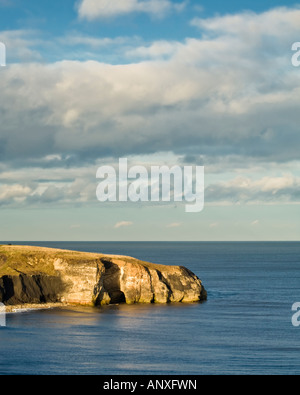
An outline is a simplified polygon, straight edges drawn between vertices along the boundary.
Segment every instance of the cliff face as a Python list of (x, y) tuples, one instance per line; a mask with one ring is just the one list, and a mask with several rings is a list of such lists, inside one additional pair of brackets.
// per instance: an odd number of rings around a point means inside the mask
[(198, 302), (206, 299), (206, 292), (200, 280), (191, 272), (187, 269), (182, 267), (156, 265), (128, 257), (114, 256), (32, 247), (14, 246), (0, 246), (0, 301), (8, 305), (31, 303), (37, 303), (62, 302), (70, 304), (91, 305), (101, 305), (121, 303), (160, 303), (181, 302), (185, 303)]
[(22, 274), (14, 276), (3, 276), (0, 280), (0, 301), (6, 304), (13, 305), (28, 304), (51, 303), (55, 303), (60, 301), (59, 295), (64, 286), (58, 276), (36, 275), (29, 276)]

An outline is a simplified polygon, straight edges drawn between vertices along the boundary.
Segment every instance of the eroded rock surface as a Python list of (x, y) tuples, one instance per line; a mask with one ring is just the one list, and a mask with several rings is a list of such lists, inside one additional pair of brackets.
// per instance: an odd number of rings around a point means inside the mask
[(8, 305), (35, 303), (63, 302), (68, 304), (91, 305), (102, 305), (122, 303), (165, 303), (178, 302), (187, 303), (198, 302), (206, 299), (207, 295), (202, 283), (194, 274), (184, 267), (157, 265), (128, 257), (96, 254), (34, 247), (14, 246), (0, 246), (0, 301)]

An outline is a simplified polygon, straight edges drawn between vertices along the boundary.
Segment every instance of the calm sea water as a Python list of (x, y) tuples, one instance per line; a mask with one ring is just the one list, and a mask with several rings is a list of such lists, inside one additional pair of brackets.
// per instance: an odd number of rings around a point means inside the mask
[(201, 304), (160, 306), (154, 305), (127, 306), (123, 305), (100, 308), (76, 308), (29, 312), (7, 315), (7, 328), (0, 328), (0, 374), (209, 374), (300, 374), (300, 328), (291, 326), (292, 304), (300, 300), (300, 243), (58, 243), (34, 243), (29, 244), (85, 251), (127, 255), (161, 264), (185, 265), (201, 278), (208, 292), (208, 301)]

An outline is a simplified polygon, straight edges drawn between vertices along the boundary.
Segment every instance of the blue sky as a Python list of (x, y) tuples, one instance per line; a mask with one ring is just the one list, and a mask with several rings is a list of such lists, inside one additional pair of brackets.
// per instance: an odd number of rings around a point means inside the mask
[[(49, 48), (51, 40), (55, 41), (71, 34), (79, 34), (83, 36), (97, 38), (138, 37), (146, 42), (157, 40), (171, 40), (182, 41), (189, 37), (201, 37), (202, 31), (191, 26), (190, 22), (194, 17), (209, 18), (221, 15), (234, 14), (249, 11), (260, 13), (276, 7), (289, 6), (294, 6), (296, 2), (279, 0), (267, 1), (200, 1), (190, 0), (186, 1), (176, 0), (169, 1), (173, 4), (186, 4), (180, 12), (172, 11), (167, 12), (165, 16), (156, 16), (152, 14), (135, 12), (118, 15), (106, 18), (89, 19), (80, 17), (78, 9), (81, 2), (72, 0), (57, 1), (59, 0), (42, 2), (38, 0), (1, 0), (0, 5), (0, 25), (2, 31), (25, 30), (29, 32), (35, 31), (43, 42), (31, 44), (42, 54), (45, 61), (54, 61), (64, 59), (63, 54), (56, 48)], [(61, 50), (66, 52), (67, 58), (83, 60), (87, 57), (79, 52), (84, 49), (81, 44), (71, 52), (62, 46)], [(127, 59), (118, 58), (115, 63), (127, 61)], [(47, 48), (43, 48), (44, 40), (48, 42)], [(102, 57), (98, 54), (99, 61), (107, 59)]]
[[(161, 19), (153, 24), (153, 17), (152, 20), (145, 16), (128, 14), (124, 17), (112, 18), (108, 21), (96, 22), (92, 24), (85, 21), (79, 20), (77, 9), (80, 1), (68, 0), (61, 1), (55, 0), (51, 1), (27, 0), (2, 0), (0, 3), (1, 10), (0, 21), (2, 30), (23, 29), (24, 27), (31, 28), (40, 28), (49, 33), (55, 35), (61, 35), (66, 31), (71, 30), (75, 27), (89, 34), (115, 34), (119, 35), (131, 33), (135, 34), (138, 32), (148, 38), (153, 38), (157, 34), (159, 38), (163, 37), (184, 38), (187, 32), (191, 32), (188, 27), (183, 25), (183, 21), (188, 21), (197, 14), (201, 14), (204, 17), (212, 17), (219, 14), (222, 15), (242, 12), (246, 10), (250, 10), (259, 13), (276, 7), (297, 5), (297, 2), (286, 0), (284, 2), (280, 0), (262, 1), (245, 0), (237, 1), (229, 0), (225, 1), (219, 0), (201, 1), (193, 0), (189, 0), (183, 12), (175, 17), (174, 14), (165, 19)], [(183, 1), (177, 0), (172, 3), (183, 3)], [(179, 21), (180, 25), (176, 25)]]
[[(300, 194), (299, 127), (300, 68), (292, 67), (292, 43), (300, 41), (300, 4), (288, 1), (257, 1), (85, 0), (43, 1), (0, 0), (0, 41), (7, 46), (7, 66), (0, 69), (0, 240), (275, 240), (300, 240), (299, 213)], [(96, 171), (99, 165), (115, 165), (121, 157), (127, 157), (132, 164), (191, 165), (204, 165), (206, 170), (205, 211), (197, 214), (186, 214), (183, 205), (139, 204), (103, 204), (96, 200)]]

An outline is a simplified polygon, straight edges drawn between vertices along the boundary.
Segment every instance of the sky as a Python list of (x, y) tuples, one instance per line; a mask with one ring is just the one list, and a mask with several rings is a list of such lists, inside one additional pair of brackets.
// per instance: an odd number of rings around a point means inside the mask
[[(300, 141), (300, 68), (292, 64), (292, 44), (300, 41), (300, 3), (280, 0), (265, 1), (123, 0), (51, 0), (0, 0), (0, 40), (6, 47), (6, 67), (0, 67), (0, 240), (5, 241), (161, 241), (255, 241), (300, 240), (300, 166), (299, 151)], [(96, 173), (99, 166), (116, 166), (120, 158), (128, 158), (129, 165), (205, 166), (205, 207), (201, 213), (187, 213), (182, 203), (142, 202), (98, 202), (96, 195), (97, 184)]]

